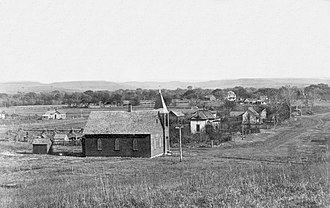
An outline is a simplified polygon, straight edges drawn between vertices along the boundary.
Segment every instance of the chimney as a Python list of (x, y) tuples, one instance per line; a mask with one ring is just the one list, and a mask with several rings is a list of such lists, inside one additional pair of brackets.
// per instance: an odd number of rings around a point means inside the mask
[(128, 104), (128, 112), (132, 112), (132, 105), (130, 104)]

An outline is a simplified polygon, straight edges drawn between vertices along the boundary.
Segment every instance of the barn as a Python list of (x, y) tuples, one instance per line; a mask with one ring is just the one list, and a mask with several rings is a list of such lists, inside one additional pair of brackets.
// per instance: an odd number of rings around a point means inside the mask
[(32, 144), (33, 146), (33, 154), (48, 154), (50, 151), (52, 144), (51, 140), (47, 138), (38, 138), (34, 139), (34, 140)]
[(93, 111), (91, 112), (85, 128), (84, 129), (84, 137), (82, 141), (82, 151), (85, 156), (98, 156), (121, 157), (145, 157), (149, 158), (167, 154), (169, 150), (169, 118), (168, 111), (162, 96), (160, 92), (159, 99), (161, 99), (161, 104), (160, 108), (156, 107), (156, 109), (148, 110), (133, 111), (130, 105), (127, 111)]

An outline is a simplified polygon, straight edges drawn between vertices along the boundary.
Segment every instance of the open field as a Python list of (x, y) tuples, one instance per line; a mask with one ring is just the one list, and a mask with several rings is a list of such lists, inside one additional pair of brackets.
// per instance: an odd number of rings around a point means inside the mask
[[(215, 148), (204, 148), (184, 149), (184, 161), (180, 164), (177, 150), (173, 149), (173, 155), (151, 159), (113, 158), (43, 155), (36, 155), (30, 154), (32, 147), (27, 143), (0, 142), (0, 151), (1, 176), (0, 183), (0, 207), (224, 207), (330, 207), (329, 163), (330, 112), (317, 115), (304, 117), (300, 120), (295, 122), (289, 122), (283, 127), (241, 140), (230, 142)], [(56, 152), (72, 152), (79, 153), (80, 147), (72, 149), (57, 147)]]

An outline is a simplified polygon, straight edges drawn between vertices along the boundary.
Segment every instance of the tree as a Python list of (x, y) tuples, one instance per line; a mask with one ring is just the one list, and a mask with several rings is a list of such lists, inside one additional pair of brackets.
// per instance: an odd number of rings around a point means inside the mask
[(117, 105), (122, 103), (122, 95), (121, 95), (117, 93), (116, 93), (112, 95), (111, 95), (110, 99), (111, 103), (116, 103)]
[(236, 102), (234, 101), (230, 101), (226, 99), (224, 105), (224, 107), (231, 110), (232, 109), (233, 109), (236, 104)]
[(282, 87), (281, 90), (281, 94), (283, 97), (285, 104), (288, 106), (290, 115), (289, 116), (290, 120), (292, 116), (292, 114), (291, 116), (292, 112), (292, 105), (295, 99), (297, 93), (296, 92), (296, 88), (292, 87), (289, 85)]

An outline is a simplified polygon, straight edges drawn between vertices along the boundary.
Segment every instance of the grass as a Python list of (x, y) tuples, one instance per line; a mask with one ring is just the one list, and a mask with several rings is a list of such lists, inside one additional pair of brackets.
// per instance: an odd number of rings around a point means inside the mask
[[(274, 164), (234, 160), (225, 160), (212, 156), (218, 149), (210, 149), (208, 150), (186, 150), (184, 156), (184, 162), (180, 163), (176, 154), (170, 157), (163, 157), (151, 159), (113, 158), (104, 158), (64, 157), (48, 155), (6, 155), (0, 156), (2, 163), (1, 175), (7, 176), (0, 180), (0, 207), (153, 207), (326, 207), (330, 205), (329, 196), (328, 163), (318, 163), (301, 165), (289, 164)], [(25, 147), (21, 142), (18, 146), (20, 150)], [(8, 149), (10, 143), (5, 146), (1, 145), (3, 149)], [(26, 149), (32, 148), (26, 145)]]
[[(330, 114), (325, 114), (312, 118), (306, 118), (272, 131), (266, 138), (264, 134), (254, 135), (242, 141), (235, 142), (215, 148), (184, 148), (184, 161), (180, 164), (176, 148), (171, 156), (150, 159), (128, 158), (81, 157), (46, 155), (32, 155), (32, 144), (19, 142), (0, 142), (0, 208), (19, 207), (25, 208), (40, 207), (191, 207), (330, 207), (329, 163), (330, 165), (329, 144), (320, 144), (308, 141), (313, 138), (328, 138), (327, 133), (330, 128)], [(79, 152), (81, 147), (63, 147), (57, 146), (56, 152)], [(61, 122), (52, 121), (39, 124), (50, 127), (60, 125)], [(308, 157), (307, 162), (301, 162), (301, 157)], [(318, 160), (318, 154), (322, 154), (323, 159)]]

